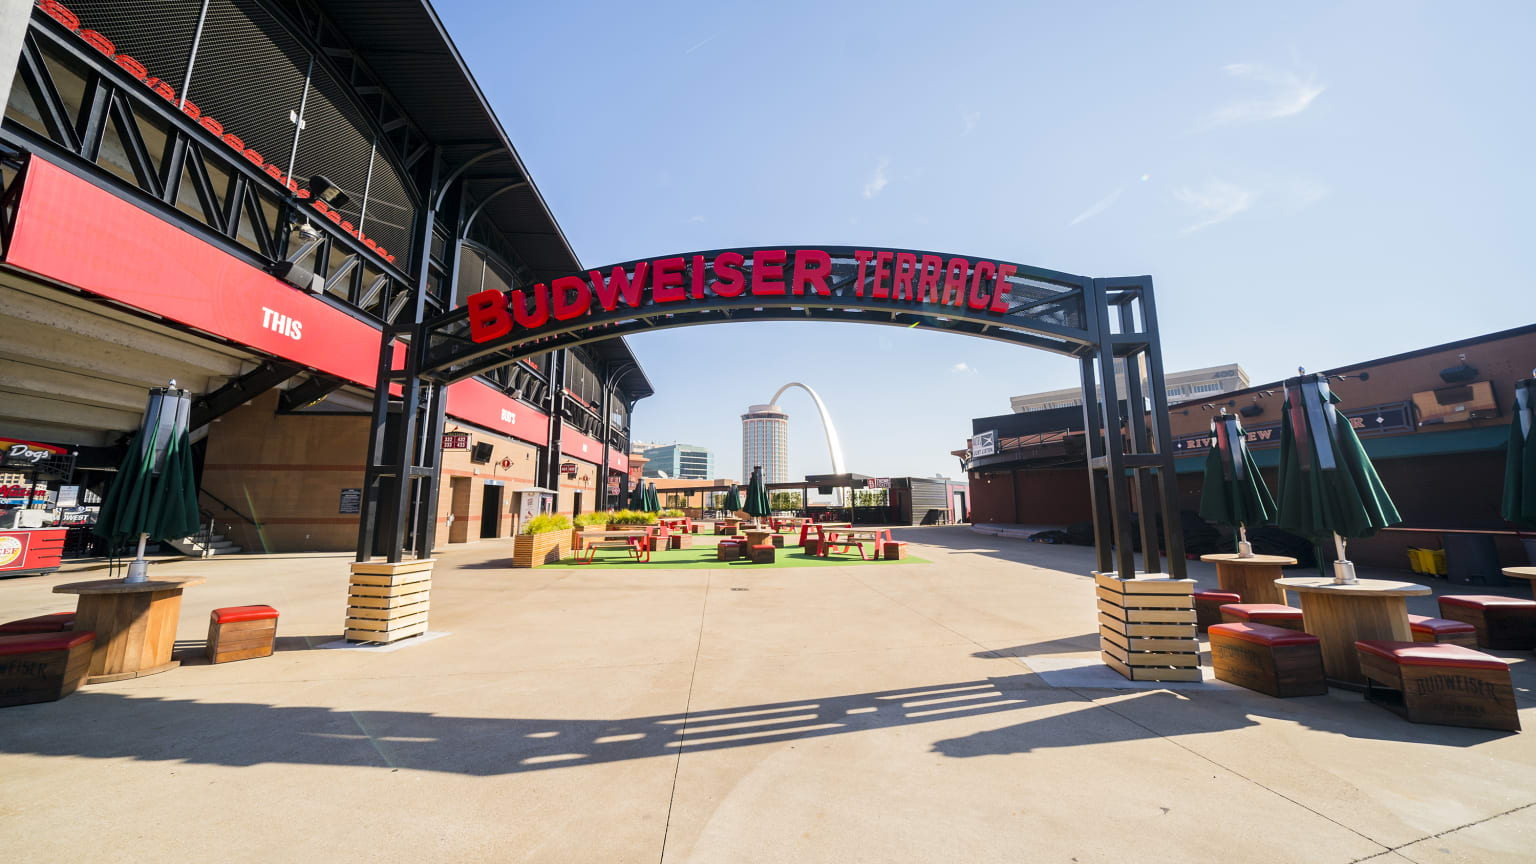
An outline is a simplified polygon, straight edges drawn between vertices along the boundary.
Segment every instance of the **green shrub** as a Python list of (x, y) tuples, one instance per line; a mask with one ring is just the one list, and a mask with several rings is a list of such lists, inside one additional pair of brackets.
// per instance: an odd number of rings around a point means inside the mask
[(659, 516), (663, 518), (682, 518), (686, 517), (685, 511), (681, 509), (666, 509), (660, 512)]
[(626, 510), (620, 510), (610, 515), (610, 524), (631, 526), (655, 524), (658, 518), (657, 514), (653, 512)]
[(591, 512), (578, 515), (574, 521), (577, 526), (586, 527), (606, 525), (610, 522), (613, 514), (606, 512)]
[(569, 518), (562, 514), (542, 514), (529, 520), (522, 528), (521, 533), (531, 535), (535, 535), (570, 530), (572, 526)]

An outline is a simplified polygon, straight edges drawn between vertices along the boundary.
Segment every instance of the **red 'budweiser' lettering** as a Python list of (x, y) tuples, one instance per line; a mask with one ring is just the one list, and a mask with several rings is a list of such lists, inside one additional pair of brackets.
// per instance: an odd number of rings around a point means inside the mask
[[(533, 330), (558, 322), (578, 321), (586, 316), (619, 311), (621, 305), (637, 311), (654, 306), (743, 297), (831, 296), (834, 285), (834, 256), (824, 249), (766, 249), (720, 251), (711, 261), (707, 255), (673, 256), (611, 267), (606, 276), (601, 270), (590, 270), (585, 277), (564, 276), (506, 293), (492, 288), (467, 297), (466, 312), (472, 340), (478, 343), (506, 337), (515, 328)], [(915, 308), (949, 305), (955, 311), (937, 310), (940, 315), (1007, 314), (1008, 279), (1018, 273), (1015, 265), (885, 250), (840, 251), (844, 280), (855, 269), (852, 296)]]

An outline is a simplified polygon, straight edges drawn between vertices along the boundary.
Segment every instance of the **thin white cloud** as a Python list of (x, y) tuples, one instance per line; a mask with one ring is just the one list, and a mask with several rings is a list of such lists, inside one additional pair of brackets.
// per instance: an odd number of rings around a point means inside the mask
[(1093, 218), (1111, 207), (1124, 192), (1124, 186), (1117, 188), (1107, 195), (1087, 208), (1069, 223), (1069, 227), (1074, 226)]
[(721, 34), (717, 31), (695, 44), (684, 52), (685, 56), (691, 54), (711, 41)]
[(882, 157), (877, 164), (870, 179), (863, 187), (863, 198), (871, 199), (881, 193), (889, 183), (886, 171), (890, 164), (890, 159)]
[(969, 136), (975, 129), (982, 115), (980, 111), (962, 112), (963, 129), (962, 136)]
[(1186, 236), (1229, 219), (1249, 209), (1254, 204), (1255, 196), (1250, 190), (1236, 184), (1219, 180), (1210, 180), (1197, 189), (1189, 187), (1179, 187), (1174, 194), (1181, 202), (1194, 208), (1200, 216), (1199, 220), (1180, 231), (1181, 236)]
[(979, 370), (970, 366), (965, 362), (960, 362), (951, 366), (951, 372), (957, 374), (978, 374)]
[(703, 223), (707, 221), (706, 216), (696, 214), (685, 218), (684, 223)]
[(1207, 129), (1223, 126), (1283, 118), (1303, 113), (1326, 89), (1326, 85), (1319, 83), (1312, 74), (1304, 76), (1294, 69), (1277, 69), (1254, 63), (1234, 63), (1222, 68), (1230, 76), (1259, 83), (1268, 87), (1268, 92), (1263, 95), (1237, 101), (1222, 107), (1207, 118), (1202, 128)]

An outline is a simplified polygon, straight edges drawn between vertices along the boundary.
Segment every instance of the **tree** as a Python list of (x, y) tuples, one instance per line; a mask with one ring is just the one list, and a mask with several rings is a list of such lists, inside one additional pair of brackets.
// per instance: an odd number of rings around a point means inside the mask
[(802, 497), (800, 492), (775, 492), (770, 494), (770, 509), (774, 511), (787, 511), (798, 510), (802, 508)]

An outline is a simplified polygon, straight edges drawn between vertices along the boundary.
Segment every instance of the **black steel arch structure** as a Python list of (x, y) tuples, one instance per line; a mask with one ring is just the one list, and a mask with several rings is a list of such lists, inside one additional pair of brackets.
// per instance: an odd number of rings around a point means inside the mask
[[(1167, 551), (1167, 573), (1184, 578), (1184, 555), (1152, 277), (1093, 278), (992, 259), (881, 247), (771, 246), (710, 250), (669, 255), (576, 272), (507, 292), (480, 292), (449, 312), (421, 320), (398, 369), (387, 334), (381, 347), (374, 438), (380, 440), (390, 385), (404, 385), (407, 398), (547, 351), (555, 359), (567, 349), (655, 330), (732, 322), (803, 321), (849, 322), (932, 330), (1006, 342), (1076, 358), (1081, 376), (1098, 568), (1123, 574), (1161, 572), (1159, 549)], [(370, 451), (369, 476), (421, 477), (430, 487), (435, 459), (426, 454), (439, 442), (424, 438), (414, 447), (398, 440), (393, 463), (380, 464)], [(397, 484), (394, 511), (405, 517), (407, 484)], [(1143, 561), (1139, 569), (1132, 551), (1137, 513)], [(358, 559), (365, 561), (373, 543), (365, 523)], [(394, 536), (389, 560), (401, 560), (401, 538)], [(629, 292), (614, 288), (619, 276)], [(418, 555), (431, 551), (417, 542)]]

